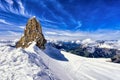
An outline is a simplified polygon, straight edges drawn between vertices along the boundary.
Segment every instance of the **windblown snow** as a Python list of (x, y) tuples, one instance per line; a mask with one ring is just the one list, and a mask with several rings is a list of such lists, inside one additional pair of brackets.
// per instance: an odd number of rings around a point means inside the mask
[(110, 62), (109, 63), (110, 59), (106, 59), (100, 58), (97, 59), (93, 58), (87, 58), (78, 56), (68, 53), (64, 51), (60, 51), (55, 48), (51, 47), (48, 43), (46, 46), (46, 49), (43, 51), (39, 49), (39, 48), (35, 46), (35, 42), (32, 43), (29, 47), (25, 49), (19, 48), (17, 49), (13, 46), (12, 46), (14, 42), (3, 42), (5, 43), (0, 43), (0, 80), (119, 80), (120, 78), (119, 73), (120, 75), (120, 64)]

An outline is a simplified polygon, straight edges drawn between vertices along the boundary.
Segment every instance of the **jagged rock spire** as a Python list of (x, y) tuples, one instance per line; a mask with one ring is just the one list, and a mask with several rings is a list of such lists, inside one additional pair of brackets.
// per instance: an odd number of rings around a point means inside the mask
[(25, 48), (27, 48), (34, 40), (36, 42), (36, 46), (37, 46), (42, 49), (46, 48), (45, 47), (44, 44), (45, 46), (46, 41), (43, 34), (42, 35), (42, 30), (41, 26), (38, 21), (37, 21), (35, 17), (33, 17), (29, 19), (27, 25), (26, 23), (26, 28), (24, 30), (24, 36), (22, 37), (21, 38), (16, 44), (16, 48), (20, 47)]

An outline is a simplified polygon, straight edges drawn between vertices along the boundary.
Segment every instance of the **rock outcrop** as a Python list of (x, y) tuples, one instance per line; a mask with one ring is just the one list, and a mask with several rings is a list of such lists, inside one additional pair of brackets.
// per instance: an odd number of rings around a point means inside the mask
[(46, 48), (45, 47), (44, 44), (45, 46), (46, 41), (43, 34), (42, 35), (42, 30), (41, 26), (38, 21), (37, 21), (35, 17), (34, 17), (30, 19), (29, 18), (27, 25), (26, 23), (26, 28), (24, 30), (24, 34), (21, 38), (16, 44), (16, 48), (20, 47), (25, 48), (27, 48), (34, 40), (36, 42), (36, 46), (37, 46), (42, 49)]
[(120, 63), (120, 54), (115, 54), (117, 55), (114, 55), (111, 59), (112, 62), (116, 63)]

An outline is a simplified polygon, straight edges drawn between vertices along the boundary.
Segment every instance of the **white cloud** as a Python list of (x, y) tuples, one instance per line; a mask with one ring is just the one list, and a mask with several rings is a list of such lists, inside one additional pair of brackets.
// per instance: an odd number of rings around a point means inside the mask
[(81, 31), (73, 31), (75, 32), (67, 30), (61, 30), (49, 29), (45, 28), (47, 29), (43, 29), (43, 31), (45, 35), (45, 36), (47, 39), (60, 40), (81, 40), (91, 38), (89, 39), (96, 40), (120, 40), (120, 36), (118, 35), (120, 35), (120, 31), (118, 30), (100, 30), (92, 32), (88, 32), (84, 31), (85, 32)]
[[(118, 30), (113, 30), (115, 31), (111, 30), (100, 30), (93, 32), (87, 32), (83, 31), (85, 32), (79, 31), (80, 32), (76, 31), (72, 32), (74, 31), (64, 30), (60, 30), (45, 28), (43, 28), (43, 33), (46, 39), (53, 40), (82, 40), (86, 39), (99, 40), (120, 40), (120, 36), (118, 35), (120, 35), (120, 31)], [(6, 37), (7, 38), (14, 37), (15, 40), (18, 36), (20, 38), (21, 37), (23, 33), (15, 32), (11, 31), (7, 31), (7, 33), (6, 31), (3, 35), (1, 31), (0, 36), (1, 38), (1, 36), (5, 38)], [(8, 37), (9, 36), (11, 37)]]
[(20, 35), (20, 33), (11, 31), (8, 31), (6, 32), (10, 34), (8, 35), (14, 35), (15, 36)]
[(21, 1), (22, 0), (19, 0), (18, 3), (20, 7), (20, 11), (22, 15), (23, 14), (24, 16), (25, 12), (24, 14), (25, 10), (23, 5)]
[(57, 33), (55, 32), (45, 32), (45, 34), (52, 35), (57, 35)]
[(3, 31), (5, 32), (0, 32), (0, 40), (13, 40), (20, 39), (20, 38), (22, 35), (22, 33), (11, 31)]
[(13, 4), (13, 0), (4, 0), (7, 2), (11, 5)]
[(42, 21), (50, 23), (56, 23), (56, 22), (45, 18), (43, 14), (41, 18), (39, 18), (41, 22)]
[(6, 24), (11, 25), (11, 23), (9, 23), (2, 19), (0, 19), (0, 22)]
[(24, 26), (17, 26), (21, 29), (24, 29), (26, 27)]
[(82, 25), (81, 21), (78, 21), (78, 25), (74, 28), (76, 29), (80, 29), (80, 28)]
[[(27, 10), (26, 12), (24, 6), (21, 0), (18, 0), (16, 1), (19, 6), (18, 6), (20, 10), (19, 9), (19, 12), (17, 8), (13, 8), (14, 2), (16, 0), (4, 0), (9, 4), (7, 5), (2, 5), (4, 4), (0, 3), (0, 9), (6, 12), (10, 12), (16, 14), (20, 14), (26, 17), (31, 17), (33, 15), (29, 14), (28, 14)], [(8, 7), (5, 7), (6, 6)]]

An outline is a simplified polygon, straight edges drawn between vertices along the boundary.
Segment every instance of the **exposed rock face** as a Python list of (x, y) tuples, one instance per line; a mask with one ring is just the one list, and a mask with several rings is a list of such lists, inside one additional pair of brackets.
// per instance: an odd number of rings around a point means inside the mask
[(111, 58), (111, 61), (116, 63), (120, 63), (120, 54), (117, 54)]
[(34, 16), (33, 18), (29, 19), (27, 25), (26, 23), (26, 27), (24, 31), (24, 34), (21, 38), (16, 44), (16, 48), (20, 47), (25, 48), (27, 48), (34, 40), (36, 42), (36, 46), (37, 46), (42, 49), (46, 48), (45, 47), (44, 44), (45, 46), (46, 41), (42, 33), (41, 25), (39, 23)]

